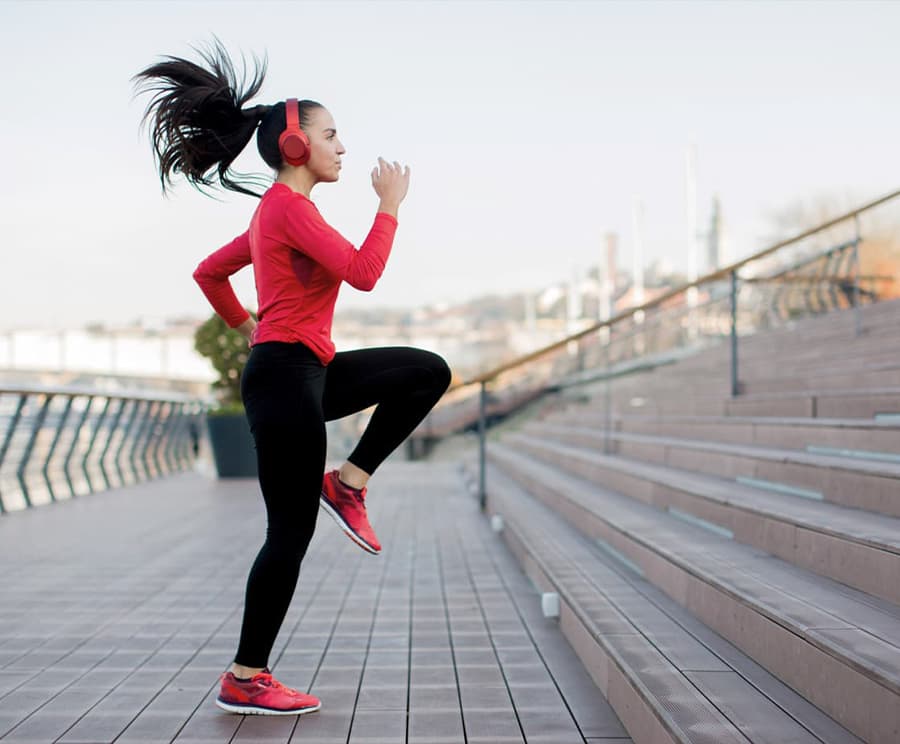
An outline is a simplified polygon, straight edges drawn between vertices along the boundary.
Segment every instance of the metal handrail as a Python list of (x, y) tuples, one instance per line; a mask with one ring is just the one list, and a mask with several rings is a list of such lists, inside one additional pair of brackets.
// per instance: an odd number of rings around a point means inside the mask
[(479, 497), (483, 509), (486, 502), (486, 438), (487, 384), (506, 372), (526, 365), (604, 329), (610, 329), (635, 316), (639, 317), (675, 298), (714, 282), (727, 280), (729, 284), (730, 306), (730, 329), (731, 391), (733, 397), (740, 393), (738, 374), (738, 313), (737, 300), (739, 271), (748, 265), (768, 257), (785, 248), (851, 219), (855, 220), (856, 237), (852, 244), (853, 306), (856, 312), (855, 326), (857, 335), (862, 331), (859, 310), (861, 296), (859, 284), (861, 279), (858, 246), (860, 240), (859, 215), (900, 196), (898, 189), (784, 240), (779, 241), (748, 257), (664, 293), (640, 305), (629, 308), (606, 320), (599, 321), (580, 331), (542, 348), (513, 359), (451, 387), (448, 393), (475, 385), (480, 385), (478, 430), (479, 440)]
[(747, 265), (773, 254), (779, 250), (861, 214), (900, 196), (899, 189), (788, 239), (780, 241), (749, 257), (671, 290), (641, 305), (629, 308), (606, 320), (597, 322), (589, 327), (552, 344), (504, 363), (488, 371), (453, 386), (451, 390), (490, 381), (505, 372), (530, 362), (604, 328), (611, 327), (639, 313), (653, 309), (693, 288), (698, 288), (705, 284), (726, 279)]
[[(18, 505), (27, 508), (34, 505), (34, 493), (44, 491), (49, 502), (56, 502), (68, 491), (68, 498), (186, 470), (192, 466), (201, 429), (199, 419), (206, 407), (197, 398), (178, 393), (118, 392), (70, 386), (42, 386), (20, 384), (0, 386), (0, 402), (12, 398), (5, 428), (0, 430), (0, 515), (11, 509), (11, 497), (16, 496)], [(64, 402), (54, 411), (50, 410), (56, 400)], [(8, 457), (12, 462), (3, 468)]]
[(61, 395), (97, 395), (116, 399), (166, 401), (171, 402), (193, 402), (197, 400), (195, 396), (169, 391), (156, 393), (152, 392), (128, 391), (111, 391), (96, 389), (91, 389), (75, 386), (32, 385), (20, 383), (15, 385), (0, 384), (0, 394), (38, 394)]

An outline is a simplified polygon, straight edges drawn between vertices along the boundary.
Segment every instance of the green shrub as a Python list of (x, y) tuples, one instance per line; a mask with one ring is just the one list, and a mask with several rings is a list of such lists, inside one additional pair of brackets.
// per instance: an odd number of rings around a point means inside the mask
[(194, 338), (194, 346), (197, 352), (210, 360), (219, 377), (212, 385), (220, 404), (214, 413), (227, 413), (244, 412), (240, 391), (240, 380), (249, 355), (249, 349), (247, 339), (237, 331), (228, 327), (224, 320), (218, 314), (214, 314), (197, 329)]

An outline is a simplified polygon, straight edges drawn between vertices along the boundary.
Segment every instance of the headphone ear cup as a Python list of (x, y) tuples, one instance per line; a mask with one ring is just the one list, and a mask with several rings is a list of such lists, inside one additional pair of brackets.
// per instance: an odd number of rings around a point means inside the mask
[(278, 142), (279, 149), (285, 162), (293, 166), (299, 166), (305, 164), (309, 158), (310, 143), (306, 134), (300, 126), (298, 99), (288, 98), (285, 103), (286, 128), (280, 135)]
[(285, 161), (292, 166), (299, 166), (305, 164), (309, 159), (309, 141), (307, 135), (300, 129), (295, 130), (285, 130), (279, 137), (279, 149)]

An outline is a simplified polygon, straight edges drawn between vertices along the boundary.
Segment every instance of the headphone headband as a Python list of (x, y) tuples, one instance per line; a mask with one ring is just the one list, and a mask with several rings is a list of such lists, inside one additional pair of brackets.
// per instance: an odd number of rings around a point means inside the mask
[(286, 128), (289, 130), (300, 129), (299, 116), (299, 110), (298, 99), (294, 98), (290, 98), (285, 101), (286, 121)]

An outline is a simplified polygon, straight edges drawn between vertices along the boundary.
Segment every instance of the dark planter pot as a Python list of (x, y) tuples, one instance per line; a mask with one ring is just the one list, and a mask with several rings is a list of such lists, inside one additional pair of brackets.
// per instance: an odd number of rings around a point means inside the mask
[(252, 436), (245, 414), (207, 415), (207, 421), (209, 438), (218, 475), (221, 478), (241, 478), (258, 477), (256, 453)]

